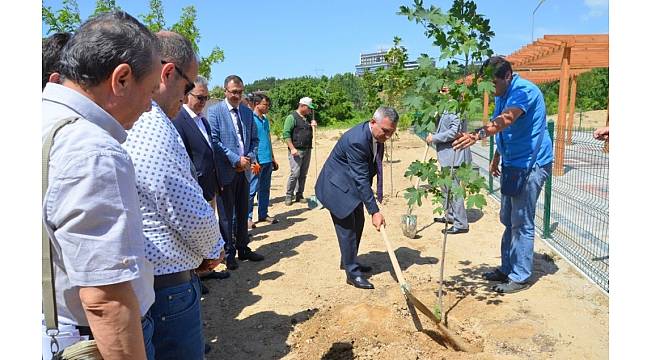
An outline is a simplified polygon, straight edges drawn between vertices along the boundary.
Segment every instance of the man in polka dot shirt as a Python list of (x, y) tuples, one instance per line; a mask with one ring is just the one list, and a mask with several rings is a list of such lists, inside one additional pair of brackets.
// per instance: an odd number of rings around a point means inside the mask
[(179, 34), (166, 31), (157, 33), (161, 46), (162, 70), (160, 76), (160, 90), (154, 94), (151, 110), (143, 114), (130, 132), (123, 146), (132, 158), (136, 172), (136, 180), (146, 242), (146, 256), (154, 265), (154, 288), (156, 297), (151, 312), (154, 319), (154, 331), (153, 342), (157, 359), (203, 359), (204, 345), (200, 307), (201, 286), (195, 272), (214, 268), (220, 261), (224, 244), (219, 231), (218, 221), (212, 208), (204, 198), (202, 190), (192, 175), (191, 162), (180, 137), (170, 119), (176, 116), (181, 107), (184, 96), (192, 90), (198, 71), (198, 62), (190, 42)]

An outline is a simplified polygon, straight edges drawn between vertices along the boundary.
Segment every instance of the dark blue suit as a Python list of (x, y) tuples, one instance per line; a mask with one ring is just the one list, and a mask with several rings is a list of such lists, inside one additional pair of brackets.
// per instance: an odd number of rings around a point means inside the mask
[[(178, 114), (172, 121), (178, 132), (183, 142), (188, 154), (194, 165), (197, 175), (197, 180), (203, 191), (204, 198), (209, 202), (214, 199), (217, 192), (217, 188), (220, 187), (216, 170), (215, 155), (212, 147), (210, 146), (197, 125), (185, 108), (182, 107)], [(211, 129), (206, 119), (202, 118), (203, 125), (206, 129), (209, 136), (210, 136)]]
[(330, 212), (336, 231), (341, 253), (341, 262), (349, 275), (360, 275), (357, 260), (357, 254), (364, 224), (363, 206), (371, 215), (379, 211), (371, 186), (373, 177), (377, 174), (377, 167), (373, 153), (373, 142), (368, 122), (364, 122), (350, 129), (342, 135), (330, 154), (321, 171), (316, 184), (316, 196)]
[[(207, 113), (207, 119), (211, 129), (212, 141), (215, 152), (217, 171), (219, 175), (220, 184), (223, 188), (221, 196), (217, 197), (217, 206), (222, 227), (225, 231), (224, 237), (226, 242), (226, 260), (235, 258), (235, 249), (241, 253), (246, 250), (248, 243), (248, 231), (247, 227), (248, 211), (249, 184), (244, 172), (236, 172), (235, 167), (240, 162), (239, 147), (239, 129), (233, 123), (229, 109), (224, 100), (208, 108)], [(259, 142), (252, 112), (248, 107), (241, 105), (237, 108), (242, 127), (244, 155), (250, 157), (251, 163), (256, 161), (257, 146)], [(233, 229), (236, 237), (236, 245), (232, 238)], [(236, 223), (232, 222), (234, 213)]]

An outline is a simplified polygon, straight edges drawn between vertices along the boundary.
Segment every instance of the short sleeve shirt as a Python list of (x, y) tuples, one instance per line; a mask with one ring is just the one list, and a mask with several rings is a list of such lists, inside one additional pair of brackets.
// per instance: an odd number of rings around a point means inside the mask
[(543, 166), (553, 161), (553, 154), (552, 143), (546, 128), (546, 110), (543, 95), (537, 86), (529, 81), (522, 78), (517, 74), (513, 74), (513, 78), (510, 85), (503, 96), (496, 96), (495, 101), (495, 109), (493, 118), (499, 115), (507, 108), (518, 108), (524, 112), (513, 124), (497, 134), (495, 141), (504, 165), (522, 168), (528, 168), (532, 160), (534, 151), (541, 135), (542, 137), (541, 143), (536, 160), (536, 165)]
[(61, 324), (89, 325), (79, 297), (79, 287), (110, 285), (130, 281), (139, 302), (141, 315), (145, 315), (154, 300), (152, 265), (145, 259), (142, 221), (136, 189), (134, 169), (130, 157), (120, 144), (126, 140), (126, 133), (120, 124), (109, 114), (88, 98), (70, 88), (50, 83), (44, 89), (42, 103), (42, 134), (44, 139), (56, 122), (69, 116), (81, 117), (74, 123), (63, 127), (56, 136), (50, 154), (48, 187), (43, 204), (43, 219), (52, 243), (57, 308)]

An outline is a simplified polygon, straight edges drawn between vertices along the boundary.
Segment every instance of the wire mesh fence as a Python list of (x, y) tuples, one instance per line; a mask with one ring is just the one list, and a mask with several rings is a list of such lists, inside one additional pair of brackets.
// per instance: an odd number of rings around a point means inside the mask
[[(546, 242), (604, 290), (609, 291), (609, 199), (608, 195), (609, 155), (604, 149), (604, 142), (593, 139), (592, 131), (575, 127), (571, 133), (571, 139), (567, 139), (564, 152), (564, 167), (548, 179), (545, 188), (538, 202), (535, 221), (538, 232)], [(488, 142), (483, 142), (472, 147), (474, 165), (482, 175), (488, 179), (491, 194), (500, 202), (499, 180), (492, 177), (488, 171), (494, 148), (493, 138)], [(549, 131), (555, 143), (553, 122), (549, 122)]]

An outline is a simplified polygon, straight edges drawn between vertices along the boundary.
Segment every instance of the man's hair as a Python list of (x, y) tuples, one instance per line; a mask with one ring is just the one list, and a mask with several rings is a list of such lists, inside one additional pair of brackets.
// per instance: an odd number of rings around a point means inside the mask
[(190, 41), (183, 36), (177, 33), (169, 31), (161, 31), (155, 34), (160, 44), (160, 55), (162, 60), (168, 62), (173, 63), (182, 71), (187, 70), (191, 63), (195, 61), (198, 63), (197, 56)]
[(201, 75), (197, 75), (197, 77), (195, 81), (194, 82), (195, 86), (202, 86), (206, 87), (207, 90), (208, 86), (208, 81), (205, 77)]
[(152, 70), (154, 53), (159, 51), (158, 40), (148, 29), (135, 18), (123, 11), (111, 11), (94, 16), (82, 24), (63, 49), (60, 61), (60, 72), (66, 78), (84, 87), (92, 87), (98, 85), (110, 77), (115, 68), (121, 64), (128, 64), (132, 69), (135, 79), (139, 80)]
[(243, 81), (239, 76), (235, 75), (230, 75), (226, 77), (224, 81), (224, 89), (227, 89), (227, 85), (232, 81), (233, 81), (237, 84), (239, 84), (243, 85)]
[(56, 72), (60, 73), (60, 61), (62, 50), (72, 36), (70, 33), (64, 32), (60, 32), (54, 34), (47, 38), (43, 39), (42, 46), (42, 87), (44, 88), (48, 82), (51, 74)]
[(492, 56), (483, 63), (479, 72), (479, 76), (483, 76), (488, 69), (492, 69), (492, 76), (500, 79), (504, 79), (509, 70), (512, 74), (512, 69), (511, 65), (504, 57), (500, 56)]
[(271, 105), (271, 101), (269, 97), (265, 94), (260, 92), (255, 92), (253, 93), (252, 93), (250, 98), (253, 105), (254, 106), (260, 103), (264, 100), (266, 100), (268, 102), (269, 106)]
[(391, 122), (392, 123), (396, 125), (399, 120), (399, 116), (396, 110), (392, 107), (380, 106), (374, 113), (373, 118), (376, 121), (381, 121), (385, 118), (388, 118)]

